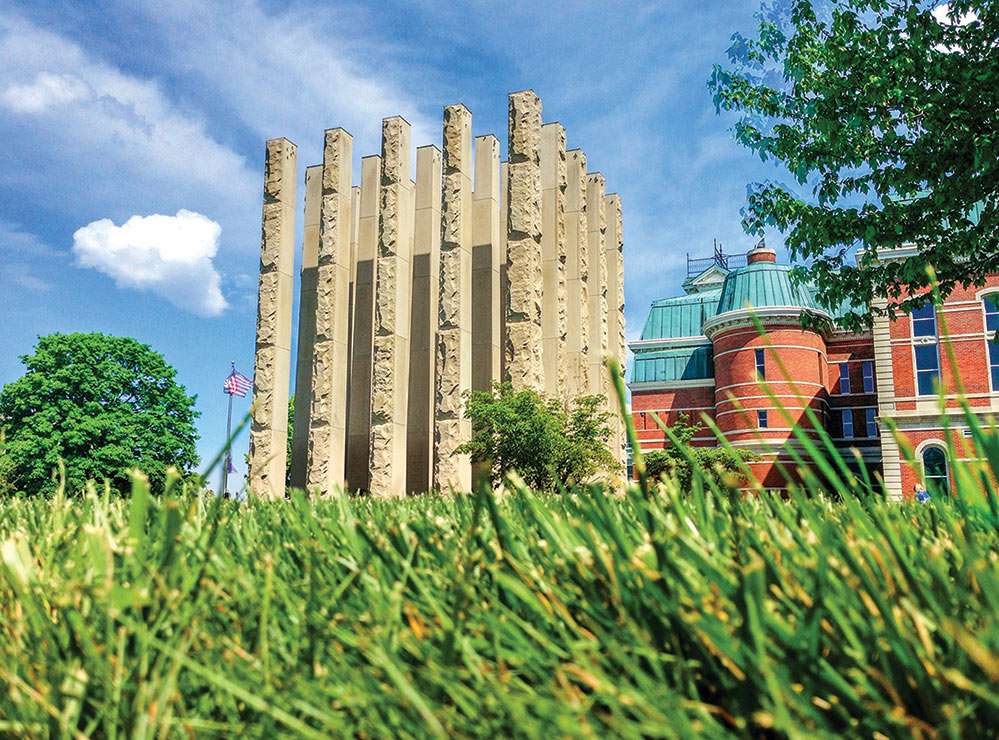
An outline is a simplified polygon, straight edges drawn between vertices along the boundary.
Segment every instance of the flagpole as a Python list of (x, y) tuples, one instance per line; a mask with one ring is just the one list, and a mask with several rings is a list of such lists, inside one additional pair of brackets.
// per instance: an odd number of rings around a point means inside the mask
[[(229, 469), (231, 462), (231, 445), (230, 440), (233, 397), (233, 393), (228, 393), (228, 406), (226, 428), (226, 454), (222, 470), (221, 494), (225, 499), (227, 496), (227, 481)], [(231, 372), (235, 373), (234, 360), (231, 364)]]

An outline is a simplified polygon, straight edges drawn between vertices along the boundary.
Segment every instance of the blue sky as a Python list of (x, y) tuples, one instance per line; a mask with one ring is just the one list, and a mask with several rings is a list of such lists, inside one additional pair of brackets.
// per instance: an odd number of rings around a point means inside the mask
[(441, 107), (461, 100), (472, 110), (475, 134), (496, 133), (505, 146), (506, 94), (532, 87), (543, 99), (545, 120), (564, 123), (570, 147), (581, 147), (624, 203), (628, 336), (638, 336), (650, 300), (677, 292), (688, 252), (708, 255), (715, 237), (731, 252), (751, 247), (738, 222), (747, 183), (774, 173), (731, 139), (732, 118), (716, 116), (705, 82), (735, 31), (752, 32), (757, 0), (664, 0), (658, 3), (416, 2), (345, 3), (240, 1), (212, 4), (174, 0), (115, 2), (0, 2), (0, 286), (5, 318), (0, 335), (0, 385), (22, 374), (18, 356), (30, 352), (37, 336), (51, 332), (98, 331), (135, 337), (163, 353), (189, 391), (198, 396), (202, 457), (207, 459), (223, 442), (226, 398), (219, 389), (232, 359), (247, 374), (252, 367), (264, 139), (285, 135), (299, 145), (299, 167), (319, 161), (323, 128), (341, 125), (353, 133), (355, 157), (377, 152), (381, 117), (401, 113), (414, 125), (414, 145), (439, 144)]

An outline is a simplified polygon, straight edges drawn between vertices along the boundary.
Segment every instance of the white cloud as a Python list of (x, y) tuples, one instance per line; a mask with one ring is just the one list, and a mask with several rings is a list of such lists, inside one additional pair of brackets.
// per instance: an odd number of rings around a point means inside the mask
[[(426, 96), (430, 71), (424, 65), (400, 64), (412, 54), (376, 35), (385, 31), (372, 23), (367, 12), (340, 5), (321, 9), (283, 5), (278, 13), (253, 0), (214, 5), (195, 0), (151, 0), (145, 3), (147, 17), (164, 34), (171, 56), (161, 61), (184, 75), (196, 75), (261, 138), (285, 136), (299, 144), (300, 165), (320, 161), (323, 129), (340, 125), (353, 134), (355, 156), (379, 153), (382, 118), (402, 114), (413, 126), (413, 145), (440, 144), (440, 122), (424, 115), (420, 99)], [(375, 22), (381, 23), (380, 11), (371, 9)], [(434, 109), (439, 111), (444, 104), (435, 100)], [(418, 84), (419, 97), (409, 91)]]
[(7, 281), (26, 291), (33, 293), (47, 292), (53, 289), (53, 283), (37, 273), (61, 269), (65, 253), (54, 249), (43, 242), (37, 235), (25, 230), (19, 225), (0, 218), (0, 287)]
[(31, 83), (10, 85), (3, 93), (3, 102), (14, 112), (35, 114), (57, 105), (70, 103), (90, 96), (92, 92), (87, 84), (72, 74), (55, 74), (48, 72), (40, 72)]
[(20, 142), (7, 169), (18, 179), (16, 188), (62, 206), (68, 218), (79, 219), (81, 212), (127, 214), (142, 210), (172, 210), (196, 202), (198, 210), (219, 217), (224, 214), (250, 215), (259, 205), (259, 174), (244, 157), (209, 133), (202, 118), (172, 101), (157, 81), (128, 74), (85, 51), (77, 43), (23, 19), (0, 13), (0, 58), (11, 62), (0, 65), (0, 134)]
[(198, 213), (182, 209), (174, 216), (155, 214), (147, 216), (134, 215), (119, 227), (109, 219), (96, 220), (74, 232), (73, 250), (80, 266), (93, 268), (113, 278), (118, 286), (151, 291), (165, 298), (178, 307), (202, 316), (217, 316), (225, 310), (227, 303), (220, 290), (220, 277), (213, 264), (221, 231), (219, 224)]
[[(932, 14), (939, 23), (946, 25), (954, 25), (955, 21), (950, 16), (951, 10), (950, 3), (945, 3), (936, 7), (932, 10)], [(978, 21), (978, 16), (973, 10), (969, 10), (967, 13), (957, 18), (956, 24), (961, 26)]]

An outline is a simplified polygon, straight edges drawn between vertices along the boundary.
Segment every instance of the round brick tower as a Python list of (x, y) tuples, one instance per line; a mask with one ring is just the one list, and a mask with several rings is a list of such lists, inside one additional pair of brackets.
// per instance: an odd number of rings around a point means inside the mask
[(704, 334), (712, 341), (715, 373), (715, 418), (719, 427), (733, 445), (754, 452), (759, 458), (750, 466), (766, 488), (784, 488), (788, 484), (777, 465), (778, 461), (793, 469), (789, 447), (794, 446), (793, 429), (799, 426), (814, 435), (806, 410), (811, 407), (822, 425), (826, 393), (827, 362), (825, 340), (820, 332), (802, 327), (802, 315), (807, 314), (829, 319), (828, 312), (819, 307), (810, 288), (790, 281), (790, 266), (776, 264), (776, 252), (762, 244), (747, 254), (747, 265), (732, 271), (725, 277), (717, 313), (703, 325)]

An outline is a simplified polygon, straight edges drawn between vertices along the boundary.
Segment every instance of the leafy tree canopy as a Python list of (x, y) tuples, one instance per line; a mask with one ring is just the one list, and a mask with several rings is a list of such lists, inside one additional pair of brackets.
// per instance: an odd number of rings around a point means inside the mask
[[(742, 223), (748, 232), (760, 235), (768, 225), (783, 231), (792, 258), (806, 265), (824, 303), (833, 307), (846, 300), (856, 307), (847, 321), (858, 328), (868, 319), (865, 308), (872, 296), (887, 299), (887, 314), (912, 308), (911, 294), (929, 286), (926, 266), (933, 264), (944, 296), (958, 285), (981, 284), (987, 273), (999, 272), (999, 4), (991, 0), (954, 0), (945, 7), (923, 0), (774, 0), (763, 3), (756, 38), (734, 35), (727, 69), (717, 65), (709, 82), (717, 109), (743, 113), (735, 128), (736, 139), (766, 160), (775, 160), (787, 167), (797, 185), (770, 182), (751, 184)], [(875, 250), (911, 248), (904, 260), (878, 261)], [(854, 265), (853, 248), (866, 249)]]
[(8, 459), (10, 483), (18, 490), (30, 493), (50, 491), (54, 486), (52, 474), (60, 459), (65, 462), (67, 490), (79, 490), (86, 480), (110, 480), (115, 489), (126, 490), (129, 484), (128, 471), (138, 466), (149, 478), (154, 488), (162, 484), (169, 465), (188, 472), (197, 465), (194, 399), (175, 380), (175, 372), (159, 353), (133, 339), (99, 334), (52, 334), (39, 339), (33, 354), (20, 358), (28, 370), (24, 376), (0, 389), (0, 425), (5, 433), (4, 450)]
[(567, 411), (559, 401), (544, 399), (532, 390), (515, 391), (509, 383), (496, 383), (491, 391), (473, 391), (468, 398), (467, 411), (473, 426), (472, 440), (458, 448), (460, 452), (470, 454), (472, 462), (490, 464), (492, 482), (497, 483), (510, 471), (516, 470), (527, 484), (537, 490), (553, 492), (561, 487), (586, 482), (598, 473), (619, 468), (607, 446), (610, 430), (608, 425), (609, 413), (605, 410), (606, 400), (598, 396), (579, 397)]
[(742, 485), (746, 482), (742, 469), (742, 463), (755, 459), (754, 454), (744, 451), (730, 451), (722, 447), (699, 447), (689, 444), (699, 429), (686, 415), (682, 415), (675, 424), (670, 426), (670, 430), (675, 436), (679, 445), (670, 443), (663, 449), (644, 453), (647, 474), (654, 479), (663, 476), (676, 478), (682, 490), (689, 490), (695, 469), (701, 471), (706, 481), (713, 481), (721, 487)]

